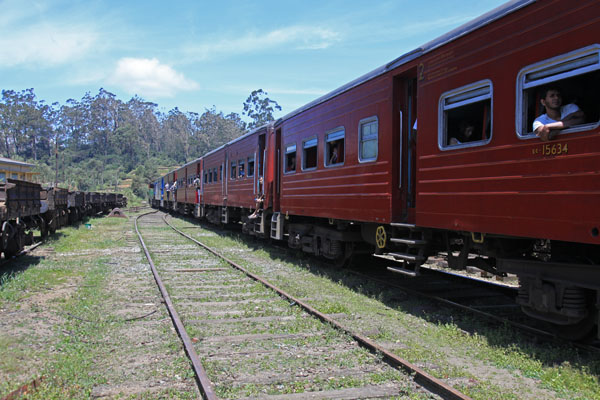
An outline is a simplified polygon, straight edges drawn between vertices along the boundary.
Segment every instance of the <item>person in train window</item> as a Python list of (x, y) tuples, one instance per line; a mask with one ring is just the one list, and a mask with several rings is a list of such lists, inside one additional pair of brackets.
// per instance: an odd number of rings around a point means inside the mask
[(449, 145), (458, 145), (462, 144), (476, 140), (474, 134), (475, 129), (474, 124), (468, 121), (461, 121), (459, 124), (459, 130), (458, 134), (450, 138)]
[(533, 132), (543, 141), (551, 140), (561, 130), (580, 124), (584, 122), (584, 114), (576, 104), (572, 103), (562, 106), (562, 96), (559, 88), (550, 86), (544, 89), (541, 93), (541, 97), (540, 101), (546, 112), (534, 120), (533, 125)]
[(288, 158), (288, 166), (287, 171), (295, 171), (296, 169), (296, 160), (295, 155), (293, 155)]
[(338, 151), (338, 147), (337, 143), (332, 145), (332, 149), (331, 154), (329, 161), (329, 165), (335, 164), (339, 162)]

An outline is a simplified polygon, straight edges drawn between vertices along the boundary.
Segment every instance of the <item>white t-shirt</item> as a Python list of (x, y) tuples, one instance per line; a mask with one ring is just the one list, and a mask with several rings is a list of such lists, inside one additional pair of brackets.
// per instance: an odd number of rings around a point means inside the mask
[[(547, 114), (544, 114), (535, 119), (533, 126), (533, 131), (535, 132), (537, 128), (550, 123), (559, 122), (552, 119), (547, 116)], [(563, 119), (570, 114), (571, 114), (580, 110), (578, 106), (573, 103), (571, 103), (561, 107), (561, 119)]]

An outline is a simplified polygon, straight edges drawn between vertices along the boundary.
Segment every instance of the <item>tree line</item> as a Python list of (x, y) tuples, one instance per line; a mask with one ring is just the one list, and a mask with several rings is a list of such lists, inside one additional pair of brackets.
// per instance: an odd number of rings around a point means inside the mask
[(134, 178), (131, 187), (135, 194), (143, 196), (148, 181), (157, 175), (159, 167), (172, 167), (186, 163), (256, 127), (273, 120), (273, 112), (282, 108), (261, 89), (253, 91), (243, 104), (243, 114), (252, 120), (247, 124), (238, 113), (224, 114), (213, 107), (205, 109), (203, 113), (183, 112), (176, 107), (167, 112), (161, 112), (156, 104), (135, 96), (125, 102), (103, 88), (95, 96), (88, 92), (80, 100), (70, 99), (64, 104), (50, 104), (36, 98), (34, 88), (19, 91), (3, 90), (0, 102), (0, 154), (4, 157), (35, 163), (40, 181), (47, 184), (57, 182), (59, 186), (80, 190), (99, 190), (116, 187), (126, 178)]

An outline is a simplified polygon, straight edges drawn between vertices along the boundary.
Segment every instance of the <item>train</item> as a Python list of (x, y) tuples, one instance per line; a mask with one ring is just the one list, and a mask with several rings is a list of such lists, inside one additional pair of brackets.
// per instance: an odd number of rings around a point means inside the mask
[[(497, 275), (516, 274), (520, 282), (517, 302), (526, 314), (551, 324), (561, 335), (576, 339), (596, 335), (600, 310), (600, 99), (600, 12), (597, 1), (517, 0), (508, 2), (342, 86), (271, 123), (254, 130), (150, 182), (151, 206), (221, 224), (240, 224), (247, 234), (287, 242), (289, 246), (342, 264), (359, 254), (373, 254), (398, 260), (396, 271), (413, 277), (430, 256), (445, 257), (450, 268), (461, 270), (471, 265)], [(549, 88), (560, 95), (559, 106), (576, 105), (580, 120), (558, 121), (560, 126), (544, 137), (533, 127), (537, 117), (557, 109), (544, 98)]]
[(54, 187), (44, 187), (40, 184), (28, 181), (15, 179), (7, 179), (0, 183), (0, 250), (6, 259), (13, 257), (23, 250), (25, 246), (33, 243), (33, 234), (36, 229), (42, 238), (54, 233), (60, 228), (69, 224), (74, 224), (86, 217), (108, 212), (117, 207), (126, 207), (127, 199), (123, 194), (94, 192), (70, 191), (64, 188)]

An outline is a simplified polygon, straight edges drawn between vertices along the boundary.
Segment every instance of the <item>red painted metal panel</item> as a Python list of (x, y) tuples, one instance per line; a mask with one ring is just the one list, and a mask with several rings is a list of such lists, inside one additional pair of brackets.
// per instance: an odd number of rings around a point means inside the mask
[[(209, 205), (220, 206), (224, 205), (224, 180), (227, 175), (227, 170), (225, 162), (225, 148), (222, 148), (204, 157), (203, 158), (201, 179), (203, 180), (203, 191), (202, 200), (203, 204)], [(208, 172), (212, 172), (216, 167), (218, 180), (208, 183), (204, 175)], [(221, 180), (219, 175), (222, 166), (223, 170)]]
[[(392, 202), (399, 199), (393, 196), (394, 157), (397, 152), (392, 130), (391, 102), (392, 96), (392, 85), (390, 76), (381, 76), (345, 93), (305, 111), (284, 122), (281, 126), (282, 134), (279, 158), (281, 174), (284, 158), (285, 146), (296, 143), (297, 171), (293, 173), (284, 173), (281, 177), (281, 212), (288, 214), (361, 221), (392, 222)], [(359, 121), (371, 117), (378, 117), (378, 156), (376, 161), (359, 162), (358, 149)], [(344, 146), (345, 152), (343, 166), (325, 166), (325, 139), (327, 131), (343, 126), (345, 130)], [(301, 171), (302, 161), (303, 141), (316, 136), (318, 142), (317, 157), (317, 167), (311, 170)]]
[(182, 197), (178, 197), (178, 201), (184, 203), (190, 204), (194, 204), (197, 202), (196, 187), (193, 183), (193, 180), (196, 175), (196, 171), (198, 170), (199, 160), (198, 160), (185, 166), (185, 178), (182, 189), (184, 196)]
[[(258, 131), (239, 139), (227, 146), (227, 158), (230, 169), (232, 161), (236, 163), (236, 175), (233, 179), (228, 173), (227, 192), (227, 205), (231, 207), (237, 207), (254, 208), (255, 204), (255, 179), (258, 180), (258, 174), (256, 170), (256, 157), (258, 149)], [(255, 159), (253, 172), (248, 170), (248, 158), (253, 157)], [(240, 161), (244, 167), (242, 175), (240, 172)]]
[(174, 177), (177, 182), (177, 186), (175, 200), (179, 203), (185, 203), (186, 187), (186, 167), (184, 166), (177, 169), (174, 173)]
[[(600, 42), (600, 8), (595, 1), (568, 2), (564, 1), (546, 1), (533, 4), (430, 53), (423, 59), (424, 77), (419, 86), (419, 132), (417, 169), (417, 224), (437, 228), (600, 244), (600, 238), (592, 234), (600, 225), (600, 131), (597, 126), (585, 131), (562, 135), (550, 145), (567, 146), (568, 151), (558, 155), (544, 155), (543, 144), (538, 138), (520, 139), (515, 132), (517, 75), (522, 68)], [(484, 146), (444, 151), (438, 148), (438, 107), (440, 96), (447, 91), (484, 79), (493, 82), (493, 138)]]

